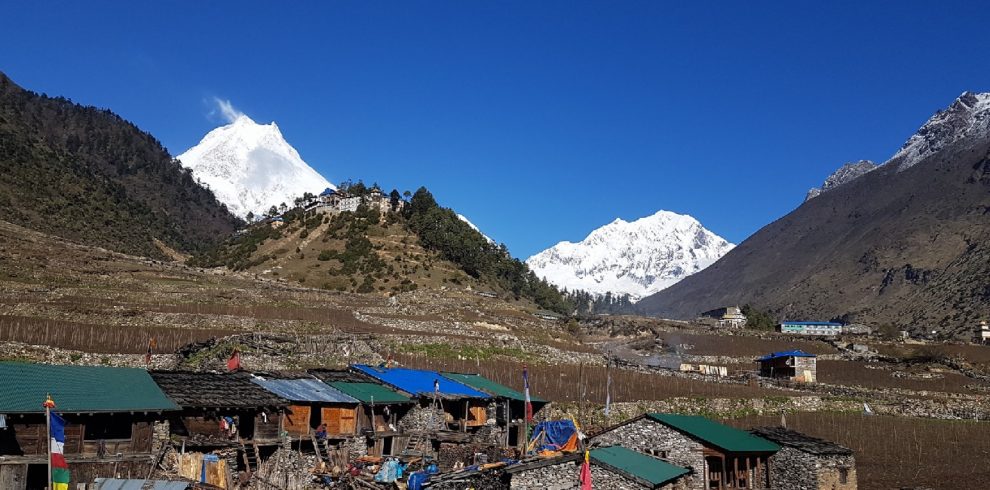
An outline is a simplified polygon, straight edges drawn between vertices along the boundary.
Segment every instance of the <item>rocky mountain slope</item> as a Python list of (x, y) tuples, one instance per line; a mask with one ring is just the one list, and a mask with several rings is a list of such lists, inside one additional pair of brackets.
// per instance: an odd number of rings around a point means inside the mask
[(658, 292), (705, 268), (732, 249), (734, 245), (706, 229), (695, 218), (666, 211), (660, 211), (653, 215), (629, 222), (619, 219), (593, 231), (581, 242), (575, 243), (564, 241), (529, 258), (526, 262), (537, 275), (558, 286), (570, 290), (581, 290), (596, 294), (630, 295), (633, 300)]
[(10, 222), (75, 241), (133, 254), (163, 258), (177, 252), (195, 252), (234, 232), (239, 222), (208, 191), (195, 183), (190, 174), (177, 163), (154, 137), (109, 111), (79, 105), (61, 97), (52, 98), (24, 90), (0, 72), (0, 214)]
[(760, 230), (709, 268), (639, 303), (642, 312), (660, 316), (686, 318), (719, 306), (750, 303), (786, 319), (828, 319), (837, 317), (920, 330), (938, 328), (965, 338), (976, 320), (986, 317), (990, 308), (990, 100), (990, 94), (975, 94), (966, 92), (947, 109), (936, 114), (884, 165), (810, 200), (792, 212)]
[(177, 157), (183, 166), (191, 170), (195, 179), (211, 189), (219, 200), (227, 205), (231, 212), (243, 218), (250, 212), (257, 216), (264, 214), (271, 206), (292, 205), (294, 199), (307, 192), (317, 194), (327, 188), (336, 189), (333, 185), (308, 165), (285, 139), (275, 122), (265, 125), (257, 123), (245, 115), (241, 115), (230, 124), (212, 130), (196, 145)]
[(857, 162), (846, 163), (835, 172), (828, 177), (820, 188), (813, 188), (808, 191), (805, 201), (809, 200), (821, 194), (853, 180), (879, 167), (880, 166), (871, 161), (867, 160), (861, 160)]

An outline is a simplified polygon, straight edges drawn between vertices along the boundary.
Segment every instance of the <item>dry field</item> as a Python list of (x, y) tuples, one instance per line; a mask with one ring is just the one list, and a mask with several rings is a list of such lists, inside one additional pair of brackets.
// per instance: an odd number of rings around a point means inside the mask
[(856, 361), (840, 361), (818, 360), (818, 378), (820, 382), (831, 384), (849, 386), (859, 386), (867, 388), (896, 388), (919, 391), (931, 391), (949, 393), (974, 393), (973, 387), (979, 386), (990, 389), (990, 383), (974, 379), (953, 372), (933, 373), (938, 377), (931, 379), (892, 376), (894, 373), (923, 374), (923, 370), (914, 371), (882, 369), (867, 369), (867, 363)]
[[(820, 413), (798, 413), (787, 415), (786, 421), (789, 428), (839, 443), (855, 451), (860, 490), (910, 488), (967, 489), (988, 488), (990, 479), (990, 422), (952, 421), (899, 417), (872, 416), (844, 413)], [(726, 420), (728, 424), (743, 428), (780, 424), (780, 416), (753, 416)]]
[(693, 334), (677, 331), (662, 333), (665, 345), (675, 347), (685, 343), (694, 347), (683, 351), (685, 354), (737, 357), (755, 357), (764, 355), (771, 352), (799, 349), (812, 354), (825, 354), (836, 353), (835, 349), (825, 343), (800, 339), (781, 338), (767, 339), (743, 335), (736, 335), (732, 336), (718, 335)]

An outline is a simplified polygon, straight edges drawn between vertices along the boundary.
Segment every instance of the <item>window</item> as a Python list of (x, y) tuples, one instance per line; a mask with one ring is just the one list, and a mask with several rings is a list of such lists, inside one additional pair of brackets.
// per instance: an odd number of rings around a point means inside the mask
[(667, 459), (669, 454), (667, 450), (650, 449), (649, 452), (651, 455), (662, 459)]
[(842, 484), (847, 484), (848, 482), (848, 468), (839, 468), (839, 483)]
[(84, 436), (86, 440), (130, 439), (132, 434), (131, 421), (125, 417), (105, 416), (96, 415), (85, 420), (85, 431)]

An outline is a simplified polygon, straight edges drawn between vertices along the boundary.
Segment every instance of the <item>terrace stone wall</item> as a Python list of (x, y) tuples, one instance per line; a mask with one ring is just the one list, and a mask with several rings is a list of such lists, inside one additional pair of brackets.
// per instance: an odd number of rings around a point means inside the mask
[(687, 468), (693, 472), (684, 478), (685, 488), (703, 490), (704, 486), (705, 465), (702, 444), (660, 423), (643, 418), (598, 435), (590, 439), (594, 445), (618, 445), (647, 454), (659, 457), (675, 465)]

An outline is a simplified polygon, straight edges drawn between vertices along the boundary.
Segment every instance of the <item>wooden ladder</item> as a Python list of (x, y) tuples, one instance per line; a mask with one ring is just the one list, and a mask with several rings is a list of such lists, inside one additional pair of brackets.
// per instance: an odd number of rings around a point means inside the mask
[(311, 439), (317, 458), (318, 462), (327, 462), (327, 458), (323, 456), (324, 452), (321, 447), (325, 448), (326, 440), (322, 441), (325, 445), (321, 445), (317, 438), (316, 439), (315, 432), (310, 431), (310, 435)]
[(240, 443), (240, 448), (242, 452), (242, 458), (248, 473), (253, 473), (257, 470), (260, 463), (259, 450), (256, 444), (252, 441), (250, 448), (244, 443), (243, 439), (238, 438), (238, 442)]
[(427, 439), (426, 434), (422, 433), (411, 433), (406, 445), (406, 447), (402, 454), (422, 453), (423, 452), (421, 448)]

